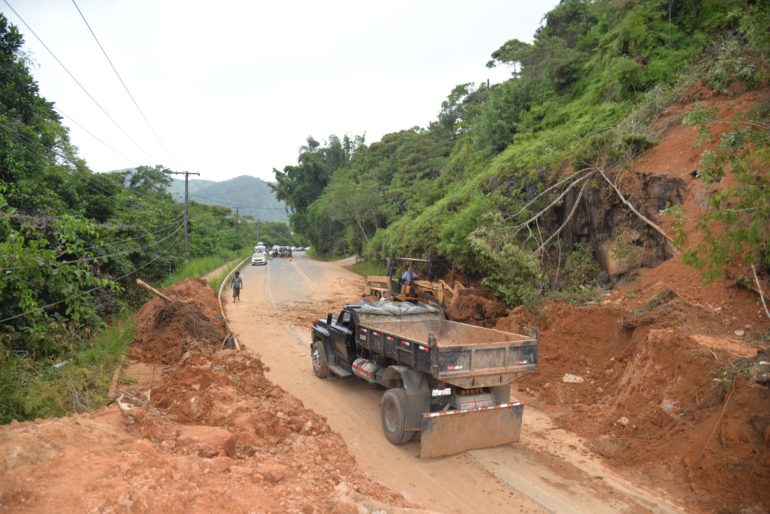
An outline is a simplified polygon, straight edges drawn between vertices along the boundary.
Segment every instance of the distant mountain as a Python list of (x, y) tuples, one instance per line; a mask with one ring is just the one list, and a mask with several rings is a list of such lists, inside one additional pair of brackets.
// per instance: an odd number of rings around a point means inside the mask
[[(272, 190), (267, 183), (255, 177), (249, 176), (241, 176), (222, 182), (215, 182), (207, 180), (189, 180), (188, 188), (191, 199), (204, 204), (230, 207), (234, 212), (237, 207), (241, 215), (249, 215), (260, 221), (277, 221), (288, 222), (288, 217), (285, 204), (277, 200)], [(177, 201), (184, 201), (184, 179), (174, 179), (168, 190)]]

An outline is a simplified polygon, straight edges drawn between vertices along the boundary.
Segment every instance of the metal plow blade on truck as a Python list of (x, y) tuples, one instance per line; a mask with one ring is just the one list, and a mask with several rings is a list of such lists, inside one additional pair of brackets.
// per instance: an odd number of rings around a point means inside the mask
[(451, 455), (467, 450), (493, 447), (519, 441), (522, 424), (523, 405), (519, 402), (474, 409), (424, 413), (422, 417), (420, 457), (427, 458)]

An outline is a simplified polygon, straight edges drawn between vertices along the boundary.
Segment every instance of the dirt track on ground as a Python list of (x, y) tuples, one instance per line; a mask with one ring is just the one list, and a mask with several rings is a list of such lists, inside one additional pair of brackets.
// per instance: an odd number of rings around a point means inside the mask
[(341, 434), (354, 457), (369, 476), (403, 494), (406, 500), (443, 512), (675, 512), (681, 510), (664, 493), (639, 486), (605, 465), (579, 437), (562, 429), (546, 414), (533, 406), (526, 407), (522, 443), (486, 450), (476, 450), (452, 457), (424, 460), (418, 457), (418, 442), (395, 447), (382, 436), (379, 419), (379, 401), (383, 391), (354, 378), (319, 380), (313, 375), (309, 355), (309, 328), (312, 320), (339, 309), (343, 303), (357, 301), (363, 286), (360, 278), (336, 264), (312, 261), (303, 255), (291, 262), (276, 258), (266, 267), (246, 267), (242, 273), (245, 284), (241, 303), (226, 305), (227, 316), (242, 345), (259, 356), (270, 367), (269, 378), (303, 401), (306, 406), (326, 418), (331, 428)]

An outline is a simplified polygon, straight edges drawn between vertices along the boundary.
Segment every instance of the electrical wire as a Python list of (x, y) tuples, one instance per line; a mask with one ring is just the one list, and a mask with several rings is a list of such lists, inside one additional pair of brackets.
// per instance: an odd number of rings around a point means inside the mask
[(8, 0), (2, 0), (27, 28), (40, 43), (90, 99), (125, 136), (150, 159), (154, 159), (142, 146), (131, 137), (128, 133), (109, 113), (94, 97), (82, 84), (53, 52), (13, 7)]
[[(53, 148), (47, 148), (38, 142), (10, 127), (0, 122), (0, 129), (3, 129), (19, 138), (23, 144), (34, 150), (41, 150), (47, 152), (49, 152), (75, 167), (79, 167), (79, 164), (57, 150)], [(92, 185), (86, 181), (82, 181), (84, 185), (99, 195), (107, 199), (112, 199), (114, 194), (105, 190), (99, 186), (100, 191), (95, 190), (96, 184)], [(140, 197), (146, 197), (144, 194), (132, 189), (126, 189), (131, 192), (131, 193)]]
[[(104, 288), (104, 286), (98, 286), (91, 289), (77, 293), (62, 300), (42, 306), (38, 306), (32, 309), (4, 319), (0, 320), (0, 324), (19, 318), (26, 316), (32, 312), (46, 310), (50, 308), (78, 297)], [(117, 278), (113, 279), (114, 282), (121, 280), (145, 268), (154, 262), (167, 255), (169, 251), (175, 244), (179, 242), (179, 238), (177, 238), (166, 248), (164, 253), (160, 254), (156, 257), (143, 265)]]
[[(43, 151), (52, 153), (52, 154), (73, 166), (78, 167), (78, 163), (74, 161), (64, 154), (53, 148), (47, 148), (38, 142), (10, 127), (0, 122), (0, 128), (10, 133), (20, 139), (22, 144), (34, 150), (42, 149)], [(100, 187), (98, 192), (95, 188), (95, 185), (93, 186), (86, 181), (82, 181), (83, 184), (97, 194), (107, 199), (111, 199), (114, 195)]]
[(202, 200), (210, 202), (215, 202), (213, 205), (228, 207), (232, 209), (236, 209), (263, 210), (280, 210), (282, 211), (286, 209), (282, 207), (248, 207), (240, 205), (236, 205), (232, 204), (227, 201), (217, 198), (210, 197), (205, 195), (201, 195), (196, 192), (189, 195), (190, 199), (195, 201), (199, 201), (199, 203), (206, 203), (199, 200)]
[[(165, 237), (145, 246), (137, 248), (129, 249), (108, 254), (68, 261), (58, 261), (52, 264), (57, 266), (65, 264), (69, 264), (84, 263), (137, 252), (154, 247), (161, 243), (180, 231), (184, 227), (184, 223), (177, 225), (179, 218), (177, 218), (174, 223), (168, 225), (161, 229), (146, 234), (114, 243), (110, 243), (103, 245), (97, 245), (83, 249), (83, 251), (98, 248), (105, 248), (115, 246), (120, 243), (141, 239), (168, 229), (171, 226), (178, 226), (177, 230)], [(11, 267), (0, 268), (0, 272), (6, 272), (22, 269), (29, 269), (47, 266), (43, 261), (36, 265), (26, 265)], [(65, 253), (61, 252), (55, 258), (61, 257)]]
[(64, 117), (77, 126), (86, 133), (93, 138), (112, 151), (117, 155), (129, 161), (139, 162), (135, 159), (132, 159), (110, 145), (94, 134), (74, 119), (62, 111), (62, 110), (59, 106), (55, 106), (56, 110)]
[[(48, 222), (54, 220), (60, 220), (64, 218), (60, 216), (29, 214), (15, 211), (13, 212), (0, 212), (0, 216), (8, 217), (19, 220), (35, 222), (36, 221)], [(143, 225), (114, 223), (104, 222), (104, 223), (92, 221), (93, 225), (99, 228), (121, 230), (132, 230), (142, 228), (147, 228)], [(185, 214), (180, 214), (175, 217), (170, 225), (174, 225), (179, 220), (183, 218)]]
[(158, 134), (142, 110), (127, 86), (101, 43), (94, 32), (75, 0), (71, 0), (84, 22), (115, 74), (138, 111), (162, 147), (175, 163), (177, 161), (163, 142)]

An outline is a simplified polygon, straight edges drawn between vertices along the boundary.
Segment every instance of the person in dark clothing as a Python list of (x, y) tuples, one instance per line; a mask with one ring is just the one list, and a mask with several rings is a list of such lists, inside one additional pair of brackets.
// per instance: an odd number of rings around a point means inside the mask
[(232, 283), (233, 298), (233, 302), (239, 301), (240, 292), (243, 287), (243, 282), (238, 271), (236, 271)]

